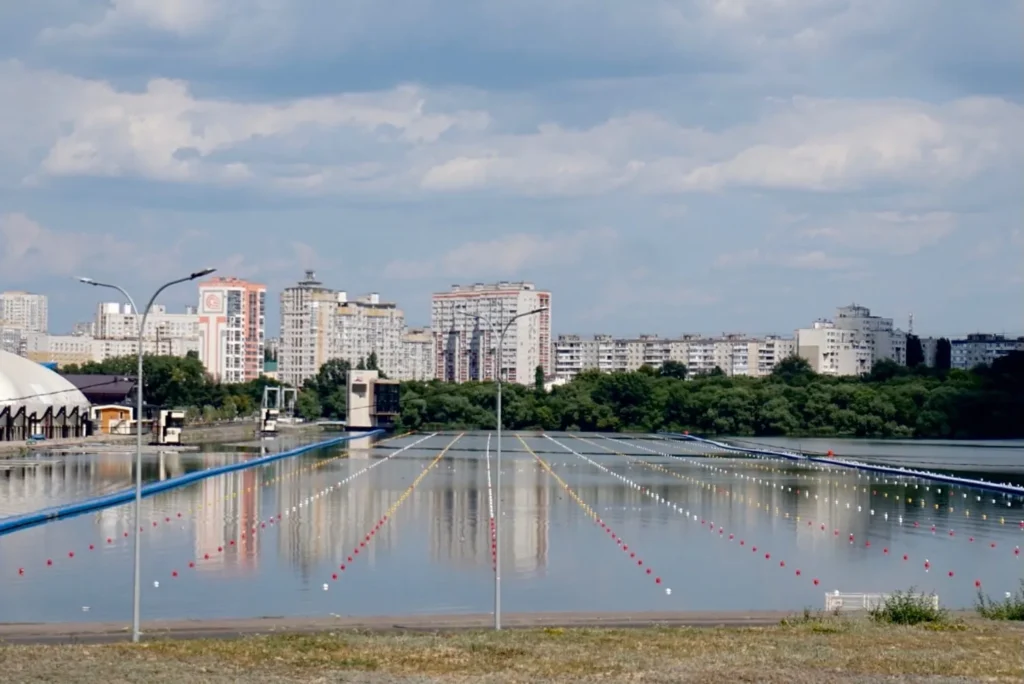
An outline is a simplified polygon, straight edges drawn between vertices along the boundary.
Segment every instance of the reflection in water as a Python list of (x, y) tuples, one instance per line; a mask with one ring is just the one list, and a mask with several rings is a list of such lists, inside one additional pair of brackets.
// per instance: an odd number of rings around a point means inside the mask
[[(712, 532), (569, 452), (559, 453), (542, 437), (526, 437), (564, 481), (660, 573), (666, 584), (656, 588), (527, 453), (507, 442), (502, 465), (502, 548), (507, 610), (767, 610), (820, 606), (822, 590), (883, 591), (913, 587), (937, 591), (948, 606), (971, 606), (976, 578), (995, 593), (1015, 589), (1020, 572), (1012, 550), (1020, 541), (1021, 498), (843, 472), (828, 472), (775, 462), (699, 457), (684, 445), (665, 442), (644, 443), (688, 460), (663, 458), (625, 444), (558, 436), (560, 441), (717, 527)], [(340, 614), (377, 615), (427, 611), (487, 612), (492, 582), (483, 434), (466, 436), (403, 501), (403, 494), (451, 438), (440, 434), (384, 463), (379, 461), (418, 436), (370, 449), (358, 444), (349, 454), (337, 447), (210, 479), (143, 500), (144, 615), (146, 619)], [(0, 537), (0, 620), (15, 621), (124, 620), (129, 614), (131, 552), (132, 506), (124, 506)], [(107, 455), (92, 458), (72, 456), (41, 467), (16, 466), (0, 472), (0, 507), (25, 511), (131, 484), (131, 455)], [(251, 452), (150, 455), (144, 472), (150, 479), (230, 463)], [(718, 526), (771, 550), (772, 556), (823, 581), (819, 589), (718, 536)], [(390, 520), (368, 541), (365, 537), (386, 512)], [(920, 565), (928, 557), (937, 571), (926, 575)], [(341, 486), (338, 482), (380, 463)], [(97, 542), (94, 554), (82, 549)]]

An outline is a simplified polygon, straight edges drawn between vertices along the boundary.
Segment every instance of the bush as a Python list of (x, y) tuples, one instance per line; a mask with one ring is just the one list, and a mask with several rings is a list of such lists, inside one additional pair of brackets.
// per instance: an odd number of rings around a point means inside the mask
[(944, 609), (936, 607), (934, 603), (934, 595), (916, 594), (912, 588), (906, 592), (897, 591), (886, 598), (882, 604), (870, 610), (869, 615), (872, 620), (879, 623), (902, 625), (915, 625), (929, 623), (945, 623), (948, 619), (948, 613)]
[(1013, 595), (1008, 595), (1003, 601), (995, 601), (985, 595), (979, 590), (976, 608), (979, 615), (985, 618), (995, 620), (1001, 620), (1024, 621), (1024, 580), (1022, 580), (1020, 589)]

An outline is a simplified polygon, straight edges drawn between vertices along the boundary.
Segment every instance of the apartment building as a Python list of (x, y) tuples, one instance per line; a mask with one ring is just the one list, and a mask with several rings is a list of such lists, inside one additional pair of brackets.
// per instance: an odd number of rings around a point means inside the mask
[(0, 328), (19, 330), (29, 333), (45, 333), (48, 329), (48, 300), (46, 296), (22, 291), (6, 291), (0, 293)]
[(198, 284), (199, 302), (198, 329), (200, 356), (209, 374), (218, 381), (226, 383), (240, 383), (255, 380), (262, 374), (263, 368), (265, 341), (266, 286), (232, 277), (215, 277)]
[[(115, 340), (136, 340), (138, 336), (140, 316), (132, 309), (130, 304), (113, 302), (98, 303), (94, 321), (89, 325), (80, 324), (76, 327), (79, 332), (91, 331), (91, 336), (98, 339)], [(169, 313), (164, 305), (155, 304), (147, 315), (143, 336), (144, 340), (195, 339), (199, 337), (199, 317), (193, 307), (187, 308), (185, 313)]]
[(278, 350), (278, 376), (281, 381), (297, 387), (316, 375), (323, 364), (332, 359), (344, 359), (354, 365), (374, 354), (377, 358), (378, 368), (387, 375), (396, 377), (400, 374), (403, 362), (405, 323), (404, 312), (393, 303), (382, 301), (378, 293), (352, 298), (344, 291), (336, 291), (326, 287), (316, 279), (314, 271), (307, 271), (303, 280), (283, 292), (281, 298), (282, 324)]
[(1009, 338), (1003, 335), (984, 333), (968, 334), (964, 339), (952, 340), (950, 352), (951, 358), (951, 367), (955, 369), (969, 370), (980, 364), (990, 365), (993, 361), (1014, 351), (1024, 351), (1024, 337), (1018, 338)]
[(858, 330), (837, 327), (832, 321), (818, 320), (809, 328), (800, 329), (796, 331), (798, 355), (807, 360), (814, 371), (822, 374), (839, 376), (864, 374), (870, 371), (874, 361), (874, 350), (862, 337)]
[[(33, 333), (26, 336), (23, 356), (40, 363), (51, 362), (63, 366), (72, 364), (79, 365), (90, 362), (101, 362), (110, 358), (138, 355), (138, 343), (136, 339), (101, 339), (86, 335), (53, 335), (42, 333)], [(191, 352), (199, 354), (199, 337), (183, 338), (159, 338), (155, 336), (143, 341), (143, 353), (148, 354), (183, 357)]]
[[(498, 333), (508, 325), (500, 360), (501, 375), (506, 381), (527, 384), (533, 383), (536, 366), (542, 366), (545, 376), (550, 376), (554, 370), (551, 330), (551, 292), (537, 290), (532, 282), (501, 282), (489, 284), (455, 285), (447, 292), (435, 293), (432, 298), (431, 328), (435, 333), (435, 377), (446, 381), (459, 382), (494, 378), (497, 356)], [(538, 314), (515, 317), (541, 308)]]
[(906, 365), (906, 333), (893, 327), (893, 319), (872, 315), (868, 307), (852, 304), (838, 308), (834, 322), (836, 328), (855, 331), (859, 336), (860, 342), (870, 347), (873, 354), (873, 361), (891, 360), (901, 365)]
[(667, 361), (684, 363), (692, 375), (709, 373), (717, 367), (728, 375), (764, 376), (769, 374), (779, 361), (796, 353), (796, 340), (772, 336), (756, 338), (737, 333), (714, 337), (690, 334), (674, 338), (661, 338), (656, 335), (641, 335), (635, 338), (617, 338), (602, 334), (587, 338), (576, 335), (559, 335), (554, 346), (555, 378), (562, 381), (570, 380), (583, 370), (597, 370), (603, 372), (634, 371), (645, 365), (658, 368)]
[(430, 328), (408, 328), (402, 336), (399, 369), (394, 378), (400, 380), (414, 380), (421, 381), (433, 379), (435, 375), (434, 363), (435, 359), (434, 336)]

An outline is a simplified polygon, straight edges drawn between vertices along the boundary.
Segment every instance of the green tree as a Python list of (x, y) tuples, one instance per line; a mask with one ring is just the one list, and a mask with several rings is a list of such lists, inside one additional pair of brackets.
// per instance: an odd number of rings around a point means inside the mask
[(661, 377), (681, 380), (685, 380), (687, 376), (688, 370), (686, 365), (680, 362), (670, 360), (663, 363), (659, 370), (659, 374)]
[(936, 344), (936, 353), (935, 368), (940, 371), (951, 369), (951, 344), (949, 340), (945, 338), (940, 338)]
[(365, 365), (365, 370), (374, 371), (379, 371), (378, 362), (378, 358), (376, 352), (372, 351), (366, 360)]
[(906, 363), (907, 367), (913, 368), (925, 363), (924, 351), (919, 337), (912, 334), (906, 334)]
[(545, 376), (543, 367), (539, 365), (535, 367), (534, 380), (534, 389), (538, 392), (543, 392), (545, 387)]

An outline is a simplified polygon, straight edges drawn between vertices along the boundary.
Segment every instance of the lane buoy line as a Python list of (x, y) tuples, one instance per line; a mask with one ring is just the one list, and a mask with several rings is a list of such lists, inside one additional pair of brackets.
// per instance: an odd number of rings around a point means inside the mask
[[(795, 469), (818, 471), (830, 474), (852, 475), (855, 471), (859, 480), (908, 488), (912, 486), (916, 491), (923, 487), (927, 493), (935, 485), (934, 481), (919, 476), (910, 471), (905, 474), (887, 474), (883, 476), (845, 467), (824, 466), (817, 461), (808, 463), (792, 461), (786, 461)], [(689, 454), (744, 463), (744, 467), (752, 467), (792, 476), (814, 480), (814, 476), (780, 468), (767, 468), (751, 463), (754, 459), (778, 463), (779, 459), (760, 456), (744, 458), (728, 455), (732, 452), (713, 453), (701, 451), (687, 444), (670, 440), (660, 440), (676, 449), (680, 449)], [(1012, 509), (1015, 500), (1024, 508), (1024, 496), (1003, 492), (999, 493), (998, 499), (990, 492), (985, 492), (983, 496), (993, 504)], [(951, 497), (955, 494), (960, 494), (962, 499), (972, 498), (979, 503), (983, 500), (982, 495), (976, 494), (977, 489), (966, 485), (949, 484), (946, 488)], [(666, 454), (649, 448), (639, 443), (631, 443), (634, 447), (673, 458), (684, 458), (679, 454)], [(880, 493), (873, 486), (872, 496), (890, 497), (888, 492)], [(943, 488), (939, 486), (934, 489), (941, 494)], [(955, 512), (955, 507), (948, 507), (948, 512)], [(939, 511), (940, 505), (935, 503), (934, 508)], [(602, 438), (613, 439), (604, 435), (596, 435)], [(833, 482), (839, 484), (840, 480), (827, 480)], [(1024, 530), (1024, 519), (1020, 525)], [(965, 515), (970, 515), (969, 511), (965, 510)], [(704, 464), (694, 463), (705, 468)], [(820, 477), (818, 482), (825, 482)], [(844, 489), (849, 485), (843, 483)], [(856, 490), (857, 484), (851, 487)], [(861, 491), (868, 492), (866, 487)]]
[[(742, 473), (724, 468), (711, 467), (710, 470), (746, 480), (750, 482), (756, 482), (780, 491), (795, 492), (798, 496), (801, 492), (801, 488), (797, 488), (789, 487), (751, 476), (747, 476)], [(602, 439), (617, 443), (625, 446), (636, 447), (656, 455), (661, 456), (675, 460), (681, 460), (688, 463), (694, 462), (686, 457), (675, 454), (669, 454), (649, 448), (645, 446), (626, 442), (602, 435), (597, 435)], [(920, 520), (913, 523), (916, 528), (922, 523), (927, 526), (931, 524), (933, 533), (940, 524), (946, 524), (948, 521), (937, 518), (930, 518), (927, 516), (920, 516)], [(672, 471), (665, 469), (661, 466), (657, 465), (648, 464), (648, 466), (658, 469), (679, 479), (692, 482), (699, 484), (701, 481), (695, 479), (682, 476)], [(995, 519), (989, 521), (988, 514), (983, 513), (979, 516), (975, 515), (971, 521), (976, 521), (980, 520), (990, 523), (985, 525), (975, 522), (978, 528), (993, 526), (997, 523)], [(897, 525), (902, 525), (904, 521), (904, 515), (894, 510), (894, 517)], [(727, 489), (719, 487), (716, 493), (721, 493), (731, 497), (732, 493)], [(837, 497), (831, 497), (831, 502), (835, 507), (841, 503)], [(888, 512), (883, 512), (882, 518), (886, 521), (890, 521), (890, 516)], [(999, 517), (998, 522), (1001, 525), (1006, 525), (1006, 517)], [(1024, 532), (1024, 519), (1018, 523), (1018, 529)], [(809, 490), (804, 489), (803, 492), (805, 498), (810, 499), (810, 494)], [(996, 548), (995, 541), (989, 540), (984, 540), (989, 542), (990, 548)], [(919, 508), (926, 510), (923, 497), (921, 499)], [(869, 508), (869, 516), (875, 516), (875, 508)], [(913, 504), (914, 500), (911, 496), (906, 498), (908, 504)], [(971, 517), (971, 510), (965, 509), (965, 517)], [(863, 512), (863, 505), (857, 505), (857, 512)], [(930, 485), (924, 485), (925, 492), (930, 492)], [(948, 507), (948, 512), (953, 513), (956, 509), (953, 507)], [(830, 497), (825, 496), (824, 503), (830, 503)], [(877, 489), (873, 489), (871, 494), (878, 495)], [(936, 488), (937, 493), (942, 494), (942, 488)], [(908, 508), (903, 511), (907, 513), (914, 512)], [(895, 497), (891, 501), (900, 502), (899, 498)], [(846, 509), (851, 509), (851, 504), (847, 502)], [(815, 494), (814, 499), (819, 501), (819, 495)], [(939, 505), (935, 504), (934, 509), (939, 510)], [(974, 536), (968, 538), (972, 543), (974, 540)], [(711, 484), (705, 487), (712, 490)], [(888, 499), (888, 492), (883, 494)], [(835, 483), (838, 487), (839, 482), (835, 480)], [(784, 517), (790, 517), (787, 512)], [(914, 485), (916, 490), (919, 485)], [(858, 480), (862, 476), (858, 474)], [(856, 485), (852, 489), (857, 490)], [(848, 471), (837, 471), (840, 472), (850, 472)], [(864, 488), (865, 493), (868, 490)], [(636, 454), (637, 457), (641, 455)]]
[(497, 540), (495, 516), (494, 501), (494, 495), (491, 476), (490, 453), (491, 433), (488, 433), (485, 451), (486, 472), (489, 515), (489, 532), (492, 563), (492, 570), (497, 573)]
[[(359, 555), (361, 549), (365, 549), (376, 537), (377, 532), (392, 519), (399, 508), (406, 500), (425, 477), (432, 471), (448, 452), (450, 448), (462, 438), (465, 433), (460, 433), (443, 448), (391, 505), (362, 538), (354, 548), (351, 554), (347, 556), (346, 561), (340, 564), (338, 570), (331, 575), (331, 580), (335, 581), (339, 579), (339, 572), (344, 572), (354, 561)], [(326, 582), (323, 586), (325, 592), (328, 588)]]
[[(254, 536), (268, 525), (274, 525), (275, 521), (280, 522), (285, 517), (291, 517), (294, 512), (299, 519), (302, 511), (323, 500), (329, 494), (341, 490), (346, 485), (384, 463), (427, 440), (433, 437), (438, 433), (432, 433), (421, 438), (357, 471), (352, 473), (333, 484), (325, 487), (303, 498), (298, 504), (284, 510), (283, 514), (280, 512), (265, 521), (260, 522), (258, 526), (254, 524), (249, 530), (250, 534)], [(188, 569), (196, 568), (201, 561), (208, 561), (215, 557), (212, 553), (208, 552), (188, 562)], [(241, 534), (241, 542), (244, 546), (246, 539), (246, 534), (243, 530)], [(176, 569), (171, 569), (171, 577), (177, 577), (178, 573)], [(231, 540), (228, 547), (236, 547), (235, 541)], [(221, 552), (223, 548), (219, 547), (217, 552)]]
[[(650, 489), (618, 473), (613, 471), (557, 440), (546, 433), (544, 437), (576, 456), (623, 483), (629, 487), (652, 499), (658, 504), (663, 505), (675, 512), (685, 516), (685, 520), (689, 523), (695, 523), (699, 520), (702, 527), (708, 524), (706, 520), (700, 519), (698, 515), (661, 496)], [(811, 582), (816, 587), (820, 585), (821, 580), (817, 577), (812, 577)], [(725, 527), (719, 527), (718, 531), (721, 538), (725, 538)], [(795, 577), (803, 577), (804, 571), (798, 568), (795, 571)], [(772, 554), (764, 551), (764, 557), (766, 561), (772, 561)], [(778, 567), (785, 569), (786, 564), (785, 560), (778, 560)], [(739, 547), (746, 547), (746, 539), (739, 539)], [(758, 553), (758, 546), (751, 544), (752, 553)], [(730, 533), (727, 539), (731, 542), (735, 537), (735, 533)], [(588, 443), (585, 439), (578, 436), (572, 438)], [(710, 521), (711, 532), (715, 530), (714, 522)], [(607, 451), (607, 447), (601, 447)]]
[[(622, 537), (615, 533), (611, 527), (604, 522), (593, 508), (589, 505), (553, 470), (551, 466), (532, 449), (518, 433), (516, 436), (522, 444), (526, 451), (532, 455), (544, 471), (556, 481), (566, 493), (594, 522), (598, 526), (607, 533), (610, 540), (615, 542), (624, 553), (628, 553), (631, 560), (636, 562), (636, 566), (645, 572), (649, 577), (654, 575), (653, 569), (648, 566), (644, 567), (644, 561), (638, 557), (635, 549), (631, 550), (629, 546)], [(662, 577), (654, 576), (654, 583), (660, 585), (662, 582)], [(560, 446), (565, 447), (545, 434), (544, 436)]]
[[(590, 442), (584, 438), (576, 436), (576, 439), (592, 445), (597, 446), (617, 455), (630, 459), (635, 460), (636, 462), (656, 470), (680, 477), (680, 479), (688, 479), (666, 470), (655, 464), (651, 464), (639, 457), (632, 457), (629, 455), (614, 451), (603, 446)], [(880, 548), (883, 555), (894, 558), (901, 558), (904, 563), (910, 561), (910, 553), (900, 553), (880, 544), (876, 544), (876, 548)], [(922, 566), (925, 573), (931, 572), (932, 564), (926, 557)], [(845, 537), (852, 546), (856, 540), (854, 533), (850, 533)], [(1014, 547), (1013, 554), (1013, 558), (1019, 558), (1021, 554), (1020, 547)], [(957, 572), (951, 569), (947, 571), (947, 575), (950, 579), (957, 577)], [(664, 503), (664, 499), (650, 491), (648, 495), (657, 500)], [(832, 537), (838, 541), (840, 534), (839, 529), (834, 529)], [(975, 579), (973, 583), (975, 588), (979, 588), (983, 585), (980, 579)], [(758, 507), (757, 510), (770, 514), (767, 508)], [(866, 548), (871, 547), (871, 541), (866, 539), (865, 544)], [(821, 532), (826, 532), (826, 526), (822, 523), (820, 527)], [(684, 513), (689, 520), (691, 514), (689, 509)], [(628, 482), (628, 478), (624, 478), (613, 472), (612, 474)], [(813, 526), (813, 521), (807, 520), (808, 526)], [(724, 530), (719, 527), (719, 535), (724, 534)], [(989, 548), (996, 548), (996, 544), (992, 542)], [(706, 525), (706, 520), (700, 520), (702, 526)], [(710, 527), (713, 531), (715, 523), (711, 522)], [(728, 539), (732, 540), (733, 536), (731, 533)], [(778, 516), (778, 509), (776, 506), (776, 516)], [(800, 517), (796, 515), (796, 520), (799, 521)], [(949, 536), (954, 536), (953, 530)], [(935, 530), (933, 525), (932, 531), (934, 534)], [(697, 516), (694, 514), (693, 519), (695, 520)], [(724, 492), (728, 495), (730, 492)], [(743, 539), (740, 544), (743, 545)], [(973, 541), (972, 537), (969, 541)], [(706, 503), (702, 501), (701, 504)], [(787, 518), (789, 517), (787, 513)]]
[[(383, 459), (339, 482), (339, 484), (346, 482), (366, 472), (370, 469), (437, 434), (432, 433), (390, 454)], [(281, 512), (262, 520), (255, 521), (251, 529), (246, 526), (250, 533), (254, 535), (259, 529), (264, 529), (269, 524), (273, 525), (274, 521), (281, 519)], [(104, 548), (113, 548), (119, 545), (115, 540), (116, 538), (123, 545), (125, 539), (129, 539), (131, 535), (130, 531), (125, 530), (117, 536), (106, 536)], [(173, 523), (177, 524), (186, 521), (199, 523), (201, 519), (184, 518), (180, 511), (175, 517), (164, 516), (164, 524)], [(189, 562), (189, 567), (194, 567), (198, 559), (209, 560), (213, 555), (212, 545), (209, 550), (197, 552), (197, 559)], [(277, 477), (262, 483), (263, 487), (289, 478), (283, 477)], [(75, 550), (70, 550), (65, 557), (68, 561), (78, 557)], [(307, 472), (318, 469), (318, 463), (303, 468), (301, 472)], [(54, 558), (47, 558), (43, 567), (53, 567), (55, 563)], [(22, 577), (26, 574), (25, 566), (17, 568), (17, 574)], [(88, 550), (93, 551), (100, 548), (100, 544), (89, 544)], [(246, 533), (242, 531), (239, 542), (245, 544)], [(386, 439), (396, 439), (406, 436), (411, 433), (402, 434)], [(156, 528), (160, 525), (158, 520), (152, 520), (152, 527)], [(323, 465), (340, 457), (322, 460)], [(190, 512), (194, 510), (198, 513), (203, 508), (200, 506), (195, 509), (189, 508)], [(229, 546), (236, 546), (236, 540), (229, 540)], [(223, 552), (223, 546), (218, 546), (217, 553)], [(234, 497), (230, 495), (225, 495), (224, 501)], [(214, 504), (207, 504), (208, 509), (214, 508)], [(171, 576), (178, 576), (174, 570)], [(272, 463), (262, 467), (272, 467)], [(141, 532), (145, 527), (140, 527)], [(247, 487), (246, 492), (251, 490)], [(295, 475), (299, 474), (298, 470)]]
[[(984, 534), (993, 534), (996, 519), (989, 520), (987, 514), (975, 515), (972, 519), (970, 509), (965, 509), (965, 514), (980, 531), (973, 534), (969, 533), (957, 536), (955, 529), (950, 528), (944, 538), (948, 540), (965, 540), (970, 544), (977, 542), (991, 549), (1006, 548), (1006, 541), (995, 537), (982, 538)], [(912, 516), (907, 521), (913, 523), (914, 528), (930, 525), (930, 529), (933, 535), (937, 534), (939, 525), (947, 526), (949, 521), (926, 516)], [(635, 446), (654, 454), (688, 462), (688, 458), (668, 454), (639, 445), (632, 444), (611, 438), (601, 436), (602, 438), (628, 446)], [(898, 511), (894, 511), (892, 518), (888, 512), (883, 512), (882, 519), (897, 528), (902, 528), (905, 522), (904, 515)], [(651, 464), (646, 461), (642, 461), (648, 467), (659, 470), (672, 476), (685, 481), (699, 483), (692, 478), (685, 477), (656, 464)], [(724, 494), (725, 496), (734, 498), (730, 490), (722, 488), (716, 488), (708, 485), (704, 488), (712, 489), (714, 493)], [(1021, 554), (1020, 546), (1014, 546), (1011, 550), (1013, 556), (1002, 556), (1006, 558), (1018, 559)], [(784, 489), (788, 491), (795, 491), (790, 487), (784, 487), (775, 483), (774, 488), (780, 491)], [(1024, 533), (1024, 520), (1018, 522), (1018, 529)], [(874, 508), (869, 508), (868, 513), (869, 517), (874, 517), (876, 513)], [(998, 520), (999, 525), (1006, 525), (1006, 518), (1001, 516)], [(863, 508), (860, 504), (856, 506), (857, 513), (863, 512)], [(730, 473), (736, 477), (744, 478), (740, 472)], [(727, 469), (718, 469), (719, 472), (730, 474)], [(906, 501), (912, 504), (914, 500), (912, 497), (907, 497)], [(926, 492), (930, 490), (931, 486), (926, 484), (924, 488)], [(904, 513), (915, 513), (910, 509), (904, 509)], [(935, 489), (940, 495), (943, 489), (940, 487)], [(804, 494), (805, 498), (809, 498), (809, 492), (805, 490)], [(950, 513), (955, 511), (955, 507), (948, 507)], [(845, 509), (851, 509), (852, 514), (851, 504), (847, 503)], [(791, 517), (788, 512), (783, 516), (787, 519)], [(839, 499), (834, 499), (833, 504), (837, 505)], [(780, 512), (777, 506), (775, 510), (777, 516)], [(798, 496), (801, 490), (799, 488), (795, 490)], [(826, 497), (824, 501), (828, 504), (830, 498)], [(877, 490), (872, 489), (872, 494), (877, 494)], [(982, 525), (978, 517), (987, 524)], [(861, 474), (857, 474), (858, 479), (862, 478)], [(796, 516), (796, 520), (800, 521), (800, 516)], [(895, 496), (893, 501), (899, 501)], [(838, 530), (833, 533), (838, 536)], [(915, 489), (918, 489), (918, 485), (914, 485)], [(814, 499), (820, 498), (816, 494)], [(937, 503), (934, 508), (939, 509)], [(754, 478), (746, 478), (750, 481)], [(962, 495), (966, 498), (966, 492)], [(919, 517), (915, 521), (913, 517)], [(838, 471), (848, 473), (849, 471)], [(980, 497), (975, 497), (980, 501)], [(995, 499), (991, 500), (995, 503)]]

